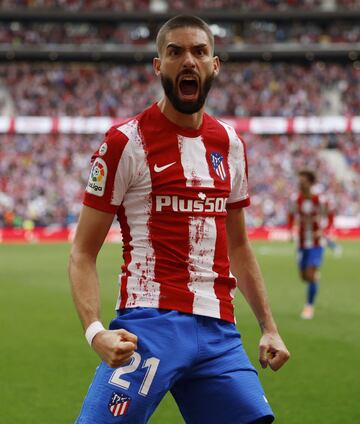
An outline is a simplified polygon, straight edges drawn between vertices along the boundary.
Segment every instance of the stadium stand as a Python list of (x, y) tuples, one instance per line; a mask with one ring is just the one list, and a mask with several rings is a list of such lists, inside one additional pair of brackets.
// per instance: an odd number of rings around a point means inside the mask
[(150, 0), (124, 0), (120, 1), (114, 0), (15, 0), (17, 1), (9, 0), (1, 0), (0, 5), (2, 8), (11, 10), (19, 8), (22, 9), (64, 9), (72, 11), (87, 10), (100, 10), (109, 9), (121, 11), (149, 10)]
[(170, 3), (162, 0), (125, 0), (121, 1), (113, 0), (15, 0), (1, 0), (0, 6), (6, 8), (45, 8), (52, 9), (57, 8), (68, 9), (73, 11), (84, 10), (97, 10), (112, 9), (125, 11), (147, 9), (157, 9), (162, 8), (166, 10), (171, 7), (173, 10), (194, 9), (211, 9), (216, 10), (223, 9), (260, 10), (264, 11), (269, 10), (281, 10), (295, 8), (310, 10), (321, 8), (328, 9), (334, 9), (337, 7), (349, 8), (351, 9), (359, 6), (359, 0), (284, 0), (249, 0), (245, 1), (233, 0), (174, 0)]
[[(76, 221), (89, 170), (89, 158), (101, 141), (102, 133), (113, 123), (138, 113), (160, 96), (161, 87), (154, 77), (149, 59), (154, 55), (154, 35), (159, 25), (167, 16), (167, 2), (156, 0), (143, 1), (81, 0), (2, 0), (0, 14), (4, 19), (0, 27), (0, 178), (0, 228), (68, 227)], [(210, 19), (219, 45), (223, 68), (211, 92), (207, 107), (209, 112), (233, 123), (246, 140), (250, 166), (250, 189), (253, 206), (246, 212), (250, 227), (283, 226), (286, 221), (287, 201), (296, 184), (295, 171), (306, 165), (316, 169), (322, 174), (319, 190), (332, 193), (343, 217), (360, 226), (360, 94), (359, 29), (356, 20), (360, 13), (359, 1), (287, 0), (255, 0), (240, 2), (223, 0), (195, 0), (194, 4)], [(347, 167), (346, 178), (334, 171), (332, 163), (323, 152), (336, 151)], [(171, 2), (172, 10), (180, 10), (191, 3), (185, 0)], [(104, 12), (104, 22), (88, 14), (98, 10)], [(48, 19), (37, 12), (40, 8), (49, 11)], [(125, 12), (122, 24), (114, 20), (121, 12)], [(211, 12), (221, 9), (220, 18), (215, 19)], [(342, 11), (334, 21), (328, 13)], [(51, 13), (57, 10), (57, 20)]]
[[(109, 23), (105, 24), (85, 23), (78, 24), (74, 23), (25, 23), (15, 21), (0, 24), (0, 42), (15, 46), (21, 46), (41, 44), (55, 44), (96, 45), (103, 44), (108, 45), (121, 43), (136, 45), (150, 43), (154, 43), (154, 39), (156, 26), (150, 25), (145, 21), (136, 23)], [(293, 43), (309, 44), (314, 43), (322, 44), (335, 43), (354, 43), (360, 41), (360, 29), (356, 22), (352, 22), (337, 20), (330, 22), (280, 22), (269, 20), (255, 20), (250, 22), (213, 24), (213, 30), (216, 36), (216, 42), (222, 44), (228, 43), (233, 44), (250, 44)]]
[[(4, 197), (0, 198), (0, 226), (15, 227), (21, 226), (25, 220), (30, 219), (38, 226), (57, 224), (65, 227), (75, 222), (88, 176), (90, 163), (89, 158), (101, 141), (101, 134), (85, 135), (78, 134), (44, 135), (18, 134), (16, 135), (2, 135), (0, 150), (0, 191)], [(330, 135), (263, 135), (245, 134), (250, 165), (250, 191), (252, 195), (252, 206), (248, 214), (249, 225), (254, 227), (286, 225), (287, 201), (296, 187), (296, 171), (305, 166), (318, 170), (321, 175), (321, 190), (332, 193), (341, 207), (341, 214), (347, 216), (360, 216), (359, 174), (357, 170), (359, 163), (359, 137), (346, 134), (340, 136)], [(352, 180), (342, 181), (334, 178), (334, 174), (326, 161), (321, 159), (318, 152), (334, 142), (338, 143), (345, 155), (353, 160), (354, 171)]]
[[(215, 83), (208, 104), (208, 110), (216, 116), (281, 116), (360, 115), (360, 100), (358, 90), (353, 88), (360, 86), (360, 62), (353, 65), (332, 63), (326, 65), (322, 62), (315, 62), (309, 65), (290, 63), (265, 63), (253, 62), (249, 63), (226, 64)], [(25, 116), (57, 116), (66, 115), (127, 117), (136, 114), (160, 96), (161, 88), (153, 73), (151, 65), (78, 65), (74, 64), (38, 65), (26, 63), (19, 63), (8, 65), (0, 65), (0, 79), (3, 89), (7, 91), (15, 106), (13, 114)]]

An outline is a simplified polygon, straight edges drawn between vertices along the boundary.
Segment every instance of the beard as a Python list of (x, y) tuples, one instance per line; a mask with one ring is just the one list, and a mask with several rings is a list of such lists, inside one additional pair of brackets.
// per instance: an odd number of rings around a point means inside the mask
[(162, 74), (161, 77), (161, 83), (163, 87), (165, 93), (174, 108), (179, 112), (185, 114), (193, 114), (198, 112), (203, 106), (205, 102), (210, 89), (214, 80), (214, 73), (206, 77), (206, 78), (202, 85), (200, 85), (198, 97), (196, 101), (182, 101), (179, 97), (177, 93), (177, 89), (174, 84), (172, 80), (168, 77)]

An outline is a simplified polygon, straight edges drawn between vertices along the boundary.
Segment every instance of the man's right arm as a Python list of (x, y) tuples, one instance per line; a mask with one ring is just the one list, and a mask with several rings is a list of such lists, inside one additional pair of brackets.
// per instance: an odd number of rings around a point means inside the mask
[[(69, 275), (74, 303), (85, 331), (94, 321), (100, 321), (100, 305), (99, 284), (96, 267), (96, 259), (112, 223), (115, 215), (84, 206), (81, 212), (74, 240), (71, 251), (69, 263)], [(123, 329), (118, 330), (104, 330), (97, 333), (93, 339), (91, 345), (101, 358), (111, 367), (115, 368), (120, 366), (130, 359), (136, 347), (137, 341), (137, 337)]]

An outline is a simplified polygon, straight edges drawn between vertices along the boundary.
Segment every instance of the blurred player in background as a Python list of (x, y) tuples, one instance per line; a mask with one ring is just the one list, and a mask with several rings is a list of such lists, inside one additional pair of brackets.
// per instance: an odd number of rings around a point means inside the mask
[(289, 210), (288, 226), (292, 234), (294, 227), (298, 230), (296, 236), (298, 247), (298, 266), (302, 280), (307, 283), (307, 288), (306, 303), (301, 313), (302, 319), (312, 319), (314, 315), (314, 309), (315, 299), (319, 289), (320, 269), (323, 259), (324, 248), (327, 243), (327, 234), (332, 227), (333, 223), (333, 213), (329, 206), (328, 200), (321, 194), (316, 194), (314, 188), (316, 181), (315, 173), (309, 170), (303, 170), (299, 172), (299, 193), (292, 201)]
[[(280, 337), (268, 303), (260, 270), (247, 238), (243, 208), (249, 204), (245, 147), (232, 127), (215, 119), (204, 113), (204, 104), (213, 80), (219, 72), (219, 60), (214, 54), (214, 38), (207, 24), (197, 17), (181, 16), (170, 20), (160, 29), (157, 39), (159, 57), (154, 59), (154, 71), (161, 79), (165, 94), (159, 101), (128, 122), (110, 129), (95, 155), (72, 250), (69, 268), (73, 297), (89, 343), (103, 361), (98, 368), (78, 419), (77, 424), (128, 423), (146, 423), (167, 391), (171, 391), (187, 423), (225, 424), (270, 423), (274, 418), (254, 368), (247, 357), (234, 322), (233, 299), (237, 284), (257, 317), (262, 334), (259, 349), (259, 359), (263, 368), (279, 369), (289, 358), (289, 353)], [(110, 330), (105, 330), (100, 320), (99, 284), (96, 269), (96, 258), (115, 216), (119, 219), (122, 231), (124, 264), (122, 270), (116, 318), (110, 323)]]

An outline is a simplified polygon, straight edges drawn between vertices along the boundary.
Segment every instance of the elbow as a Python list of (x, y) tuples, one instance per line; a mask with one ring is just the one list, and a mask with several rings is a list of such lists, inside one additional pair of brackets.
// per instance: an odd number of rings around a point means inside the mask
[(71, 283), (73, 282), (73, 278), (72, 278), (74, 271), (76, 268), (79, 261), (78, 260), (78, 255), (74, 251), (73, 247), (70, 252), (69, 258), (68, 261), (68, 273), (69, 279)]
[(234, 235), (236, 236), (228, 240), (228, 247), (230, 256), (232, 252), (236, 252), (240, 249), (246, 249), (251, 247), (250, 242), (247, 236), (247, 234), (243, 234), (239, 235)]
[(68, 274), (71, 282), (73, 273), (77, 271), (77, 270), (86, 269), (89, 267), (95, 267), (96, 263), (96, 255), (95, 257), (88, 252), (82, 251), (73, 245), (70, 252), (68, 263)]
[(76, 252), (75, 254), (73, 247), (70, 252), (70, 254), (68, 260), (68, 272), (70, 277), (71, 273), (71, 272), (75, 265), (77, 261), (76, 262), (77, 257)]
[(79, 260), (80, 253), (78, 249), (77, 249), (75, 245), (72, 245), (69, 256), (68, 263), (68, 267), (69, 269), (75, 265)]

